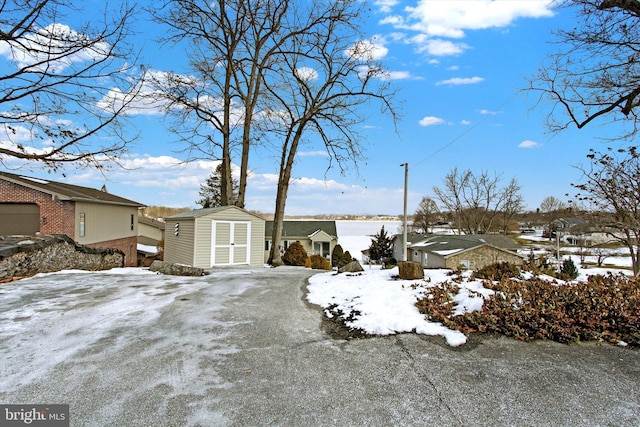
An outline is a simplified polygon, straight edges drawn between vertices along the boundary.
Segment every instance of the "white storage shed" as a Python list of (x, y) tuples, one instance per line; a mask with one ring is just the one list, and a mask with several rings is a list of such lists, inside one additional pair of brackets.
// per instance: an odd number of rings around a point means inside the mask
[(166, 224), (165, 233), (164, 261), (178, 263), (203, 268), (237, 265), (262, 266), (264, 262), (264, 248), (265, 220), (260, 216), (235, 206), (218, 207), (193, 210), (165, 218)]

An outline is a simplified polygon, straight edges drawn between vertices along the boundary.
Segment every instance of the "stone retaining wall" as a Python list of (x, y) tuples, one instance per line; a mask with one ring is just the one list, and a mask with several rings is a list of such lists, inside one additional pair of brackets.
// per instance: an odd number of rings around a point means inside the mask
[(0, 282), (10, 280), (17, 277), (28, 277), (38, 273), (59, 271), (67, 269), (96, 270), (102, 270), (124, 266), (124, 253), (116, 249), (98, 249), (80, 245), (65, 235), (56, 235), (54, 236), (0, 236)]

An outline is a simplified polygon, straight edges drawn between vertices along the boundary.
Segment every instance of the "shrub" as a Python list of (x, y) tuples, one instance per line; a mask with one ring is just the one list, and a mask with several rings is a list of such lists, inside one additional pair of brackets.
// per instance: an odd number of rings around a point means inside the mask
[(447, 283), (436, 286), (422, 299), (416, 303), (417, 308), (430, 319), (466, 333), (476, 332), (499, 333), (522, 340), (548, 339), (564, 343), (592, 340), (616, 343), (622, 340), (633, 347), (640, 347), (640, 278), (610, 275), (606, 276), (590, 276), (586, 283), (573, 283), (561, 285), (536, 278), (524, 281), (503, 279), (498, 282), (484, 282), (485, 287), (494, 290), (495, 294), (485, 300), (483, 310), (457, 316), (453, 315), (453, 296), (458, 292), (454, 286)]
[(287, 265), (296, 266), (305, 266), (305, 262), (307, 258), (307, 254), (306, 251), (300, 242), (293, 242), (287, 249), (284, 254), (282, 258), (283, 263)]
[(344, 254), (344, 251), (341, 245), (337, 244), (334, 248), (332, 253), (331, 260), (332, 265), (336, 267), (340, 267), (340, 263)]
[(304, 265), (313, 269), (330, 270), (332, 269), (331, 265), (328, 259), (323, 256), (319, 254), (315, 254), (307, 258), (307, 263)]
[(345, 251), (341, 259), (339, 267), (341, 267), (349, 263), (354, 260), (349, 251)]
[(347, 264), (353, 260), (353, 258), (349, 252), (350, 251), (343, 251), (343, 249), (338, 243), (334, 248), (331, 259), (331, 263), (333, 267), (340, 268)]
[(391, 257), (390, 257), (388, 258), (387, 258), (382, 261), (382, 265), (384, 269), (390, 269), (396, 266), (397, 266), (397, 261), (395, 258)]
[(514, 264), (507, 262), (500, 262), (498, 263), (490, 264), (478, 270), (473, 273), (472, 278), (477, 279), (499, 280), (504, 278), (520, 277), (520, 270), (518, 266)]
[(561, 269), (561, 274), (565, 277), (560, 277), (560, 278), (569, 280), (573, 280), (577, 278), (579, 274), (578, 270), (571, 258), (566, 258), (563, 262)]

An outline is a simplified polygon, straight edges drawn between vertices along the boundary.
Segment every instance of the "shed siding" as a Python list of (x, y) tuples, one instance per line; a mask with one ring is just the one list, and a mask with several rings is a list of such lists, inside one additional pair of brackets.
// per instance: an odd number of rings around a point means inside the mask
[[(194, 248), (195, 222), (192, 220), (169, 220), (166, 225), (165, 234), (165, 249), (164, 258), (167, 262), (184, 264), (189, 265), (194, 265)], [(175, 224), (179, 224), (179, 235), (175, 236)]]
[[(191, 211), (185, 215), (181, 214), (166, 219), (165, 242), (165, 260), (169, 262), (186, 264), (202, 268), (211, 268), (214, 264), (229, 265), (230, 227), (221, 227), (216, 236), (212, 235), (214, 221), (218, 225), (222, 224), (233, 225), (238, 233), (235, 238), (240, 239), (244, 236), (249, 238), (250, 250), (250, 258), (246, 260), (246, 251), (241, 255), (235, 254), (233, 261), (242, 264), (246, 263), (254, 267), (264, 265), (263, 252), (265, 221), (261, 218), (235, 206), (229, 206), (215, 209)], [(223, 245), (215, 253), (216, 260), (212, 260), (212, 246), (217, 242)], [(176, 223), (180, 224), (180, 231), (179, 236), (174, 236), (174, 227)], [(238, 240), (237, 244), (241, 245), (245, 242)], [(224, 248), (226, 243), (226, 253)]]

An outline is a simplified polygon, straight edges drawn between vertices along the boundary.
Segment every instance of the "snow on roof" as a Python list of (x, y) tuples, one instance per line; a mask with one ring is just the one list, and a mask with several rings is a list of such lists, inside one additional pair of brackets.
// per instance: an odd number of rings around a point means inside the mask
[(431, 251), (434, 253), (439, 255), (446, 256), (459, 252), (463, 251), (463, 249), (451, 249), (449, 250), (437, 250)]

